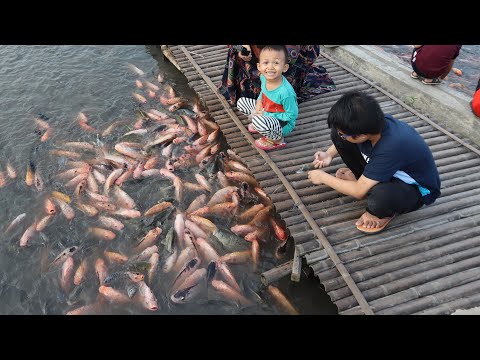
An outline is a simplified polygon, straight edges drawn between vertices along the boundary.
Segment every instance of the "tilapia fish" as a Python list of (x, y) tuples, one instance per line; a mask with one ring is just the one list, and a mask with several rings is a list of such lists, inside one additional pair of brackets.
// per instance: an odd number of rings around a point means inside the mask
[(213, 234), (212, 240), (218, 242), (222, 245), (226, 252), (242, 251), (248, 249), (251, 245), (244, 239), (228, 231), (220, 229), (217, 229)]
[(78, 247), (76, 246), (72, 246), (70, 247), (65, 249), (54, 259), (50, 265), (58, 265), (62, 263), (69, 257), (73, 255), (78, 249)]
[(139, 272), (128, 271), (125, 271), (121, 272), (117, 272), (109, 275), (104, 279), (103, 284), (104, 285), (112, 286), (118, 284), (118, 283), (122, 283), (122, 284), (128, 281), (137, 282), (141, 281), (144, 279), (144, 275)]

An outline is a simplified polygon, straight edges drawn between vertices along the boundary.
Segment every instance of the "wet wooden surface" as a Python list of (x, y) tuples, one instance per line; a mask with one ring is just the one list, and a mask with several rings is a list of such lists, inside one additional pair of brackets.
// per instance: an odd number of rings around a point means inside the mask
[[(438, 127), (391, 95), (322, 54), (316, 62), (326, 68), (338, 87), (336, 91), (320, 95), (300, 104), (296, 128), (286, 139), (288, 147), (267, 153), (296, 193), (335, 253), (373, 312), (377, 314), (449, 314), (458, 309), (480, 306), (480, 272), (480, 157), (477, 152)], [(375, 97), (385, 112), (414, 126), (430, 147), (439, 170), (442, 183), (442, 195), (434, 204), (408, 214), (397, 216), (384, 232), (376, 235), (365, 235), (357, 230), (354, 223), (365, 210), (365, 202), (341, 194), (325, 186), (313, 186), (307, 177), (315, 151), (324, 150), (331, 144), (327, 116), (330, 107), (346, 92), (353, 89), (361, 90)], [(277, 211), (288, 226), (296, 245), (296, 253), (302, 256), (318, 278), (341, 314), (363, 314), (357, 300), (338, 268), (339, 264), (332, 260), (331, 252), (327, 251), (286, 187), (254, 146), (235, 123), (218, 94), (206, 82), (201, 73), (205, 75), (217, 86), (221, 81), (227, 54), (227, 45), (172, 45), (170, 48), (176, 61), (192, 87), (206, 104), (212, 116), (219, 125), (231, 148), (240, 155), (273, 201)], [(345, 164), (337, 157), (326, 171), (332, 174)], [(246, 127), (249, 120), (235, 108), (231, 108)]]

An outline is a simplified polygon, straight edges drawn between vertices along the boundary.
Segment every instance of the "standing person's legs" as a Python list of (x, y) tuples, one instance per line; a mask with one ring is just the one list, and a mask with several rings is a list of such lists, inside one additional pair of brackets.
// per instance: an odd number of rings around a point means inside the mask
[(424, 204), (421, 194), (416, 186), (407, 184), (398, 179), (394, 178), (389, 183), (380, 183), (374, 186), (367, 194), (367, 206), (366, 211), (356, 222), (357, 228), (361, 231), (368, 233), (375, 233), (384, 229), (385, 227), (395, 215), (406, 213), (416, 210), (423, 206)]
[(362, 175), (366, 164), (366, 162), (357, 145), (342, 139), (338, 134), (337, 129), (333, 128), (331, 130), (331, 139), (337, 150), (342, 159), (347, 166), (353, 173), (357, 179)]

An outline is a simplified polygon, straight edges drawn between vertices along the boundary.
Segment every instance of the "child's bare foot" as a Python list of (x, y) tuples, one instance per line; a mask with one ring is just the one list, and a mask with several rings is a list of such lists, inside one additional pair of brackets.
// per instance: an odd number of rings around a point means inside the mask
[(344, 168), (346, 167), (338, 169), (335, 176), (340, 179), (351, 181), (356, 181), (356, 178), (352, 171), (348, 168)]
[(383, 230), (395, 216), (384, 218), (378, 218), (377, 216), (373, 215), (366, 211), (357, 221), (355, 224), (358, 230), (367, 233), (377, 233)]

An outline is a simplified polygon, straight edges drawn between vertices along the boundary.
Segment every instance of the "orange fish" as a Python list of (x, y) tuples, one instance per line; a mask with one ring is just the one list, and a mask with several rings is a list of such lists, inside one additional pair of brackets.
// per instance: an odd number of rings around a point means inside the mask
[(279, 307), (283, 311), (291, 315), (299, 315), (299, 313), (295, 308), (280, 290), (274, 286), (270, 285), (266, 288), (268, 292), (275, 302)]
[[(63, 193), (56, 191), (52, 191), (52, 196), (69, 204), (71, 202), (71, 198), (67, 195)], [(47, 211), (48, 212), (49, 212), (48, 208)]]
[(147, 99), (143, 96), (137, 93), (132, 93), (133, 97), (138, 101), (142, 103), (147, 103)]
[(5, 177), (1, 171), (0, 173), (0, 187), (3, 187), (6, 183)]
[(461, 76), (463, 75), (462, 71), (460, 69), (456, 68), (452, 68), (452, 70), (456, 75)]
[(33, 167), (31, 163), (30, 162), (27, 166), (26, 176), (25, 181), (28, 186), (32, 186), (34, 183), (34, 172)]
[(51, 128), (50, 128), (45, 131), (45, 132), (42, 136), (40, 140), (42, 141), (40, 142), (44, 142), (48, 140), (53, 133), (53, 129)]
[(8, 162), (7, 162), (6, 166), (8, 177), (12, 178), (10, 179), (15, 179), (17, 175), (15, 170), (12, 165)]
[(288, 236), (288, 234), (287, 230), (283, 228), (280, 221), (279, 220), (272, 217), (270, 217), (269, 220), (271, 226), (274, 231), (275, 235), (279, 240), (283, 241), (287, 240)]

